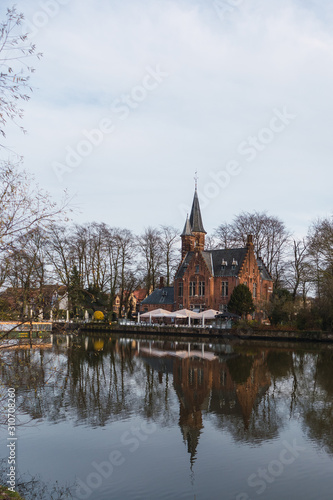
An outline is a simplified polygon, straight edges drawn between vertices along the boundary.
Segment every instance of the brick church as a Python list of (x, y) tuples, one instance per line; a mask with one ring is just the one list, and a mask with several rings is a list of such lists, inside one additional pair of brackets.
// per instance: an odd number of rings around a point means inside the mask
[(268, 301), (273, 290), (273, 280), (261, 259), (255, 256), (251, 235), (248, 235), (246, 247), (240, 248), (209, 250), (205, 250), (205, 232), (202, 220), (197, 190), (195, 189), (194, 197), (190, 217), (186, 221), (181, 237), (181, 247), (182, 257), (175, 276), (174, 287), (156, 290), (142, 302), (142, 310), (150, 310), (160, 307), (171, 311), (183, 308), (192, 309), (199, 311), (213, 309), (225, 312), (232, 293), (235, 287), (240, 284), (245, 284), (251, 291), (257, 312), (256, 317), (264, 320), (262, 311), (264, 302)]

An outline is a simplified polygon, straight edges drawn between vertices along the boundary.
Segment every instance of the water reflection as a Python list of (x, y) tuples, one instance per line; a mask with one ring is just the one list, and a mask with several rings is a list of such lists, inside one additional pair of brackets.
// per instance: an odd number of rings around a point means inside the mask
[(78, 338), (68, 337), (53, 337), (53, 348), (49, 350), (14, 350), (2, 355), (1, 377), (4, 385), (16, 387), (21, 410), (34, 420), (45, 419), (52, 422), (68, 420), (93, 427), (104, 426), (108, 423), (138, 415), (166, 427), (178, 425), (192, 466), (197, 458), (200, 437), (204, 431), (205, 421), (209, 420), (216, 429), (228, 432), (235, 441), (257, 444), (276, 438), (291, 417), (300, 420), (304, 430), (310, 438), (333, 454), (333, 353), (329, 347), (305, 347), (301, 344), (297, 350), (286, 344), (282, 347), (272, 344), (255, 347), (256, 344), (228, 344), (200, 342), (176, 342), (170, 339), (161, 340), (87, 337)]

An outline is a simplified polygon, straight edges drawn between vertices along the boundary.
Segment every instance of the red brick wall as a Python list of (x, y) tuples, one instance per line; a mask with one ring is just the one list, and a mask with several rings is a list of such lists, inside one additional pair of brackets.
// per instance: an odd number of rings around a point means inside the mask
[(173, 304), (165, 304), (161, 303), (155, 304), (145, 304), (141, 303), (140, 306), (140, 313), (149, 312), (159, 308), (165, 309), (166, 310), (172, 312), (174, 311), (174, 307)]
[[(257, 307), (263, 301), (269, 300), (270, 294), (270, 289), (273, 290), (273, 286), (271, 281), (262, 280), (260, 274), (255, 255), (252, 243), (248, 243), (246, 256), (241, 266), (238, 277), (219, 277), (213, 278), (202, 256), (200, 251), (196, 252), (185, 271), (183, 278), (183, 297), (178, 297), (178, 284), (180, 280), (175, 280), (175, 308), (179, 309), (181, 305), (184, 308), (190, 308), (191, 303), (195, 306), (204, 305), (206, 309), (214, 309), (219, 310), (220, 306), (228, 304), (231, 295), (235, 287), (239, 284), (247, 284), (252, 294), (254, 282), (257, 286), (257, 297), (253, 299)], [(196, 281), (196, 294), (199, 296), (189, 297), (189, 285), (190, 281)], [(201, 298), (198, 294), (199, 281), (205, 281), (205, 296)], [(228, 281), (228, 297), (222, 297), (222, 281)], [(196, 266), (199, 266), (199, 273), (196, 272)]]

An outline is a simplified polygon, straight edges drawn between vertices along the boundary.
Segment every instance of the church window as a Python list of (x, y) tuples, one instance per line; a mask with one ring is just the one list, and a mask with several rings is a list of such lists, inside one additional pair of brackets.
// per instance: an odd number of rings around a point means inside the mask
[(195, 273), (198, 274), (199, 272), (199, 265), (196, 265), (195, 268)]
[(228, 295), (228, 281), (222, 281), (222, 297), (227, 297)]
[(204, 296), (205, 294), (205, 283), (204, 281), (200, 281), (199, 284), (199, 296)]
[(190, 281), (189, 286), (189, 295), (191, 296), (195, 296), (196, 294), (196, 282), (194, 281)]
[(256, 298), (257, 296), (257, 285), (255, 282), (253, 285), (253, 298)]
[(226, 384), (226, 373), (225, 371), (221, 371), (220, 374), (220, 384), (221, 386), (225, 386)]
[(178, 285), (178, 296), (181, 297), (183, 296), (183, 283), (181, 280)]

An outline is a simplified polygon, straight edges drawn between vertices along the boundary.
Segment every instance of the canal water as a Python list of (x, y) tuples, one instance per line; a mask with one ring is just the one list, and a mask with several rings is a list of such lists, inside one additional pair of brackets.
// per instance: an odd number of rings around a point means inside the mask
[(16, 389), (16, 448), (17, 482), (26, 499), (161, 500), (177, 499), (216, 500), (282, 499), (286, 498), (332, 500), (333, 485), (333, 346), (320, 344), (263, 343), (198, 339), (155, 338), (143, 335), (135, 338), (115, 336), (109, 338), (89, 337), (53, 337), (52, 344), (39, 349), (14, 349), (0, 352), (2, 389), (1, 446), (2, 483), (8, 472), (7, 426), (3, 425), (5, 417), (4, 396), (8, 388)]

